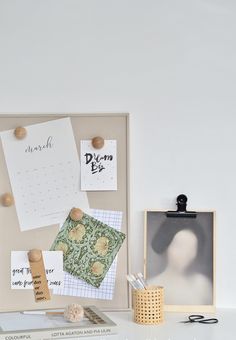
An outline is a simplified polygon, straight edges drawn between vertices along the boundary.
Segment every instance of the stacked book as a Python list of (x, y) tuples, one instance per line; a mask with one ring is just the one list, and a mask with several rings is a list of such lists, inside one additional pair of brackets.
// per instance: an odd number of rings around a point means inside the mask
[(53, 314), (53, 312), (49, 310), (45, 311), (12, 312), (4, 313), (0, 313), (0, 340), (16, 340), (39, 339), (44, 340), (53, 339), (76, 338), (86, 336), (100, 336), (116, 334), (117, 328), (116, 324), (102, 312), (94, 306), (86, 306), (84, 309), (84, 317), (82, 321), (75, 323), (70, 323), (64, 319), (64, 317), (58, 313)]

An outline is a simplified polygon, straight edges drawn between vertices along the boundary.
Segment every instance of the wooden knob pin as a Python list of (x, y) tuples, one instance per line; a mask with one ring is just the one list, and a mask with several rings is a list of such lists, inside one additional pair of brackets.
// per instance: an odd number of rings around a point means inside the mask
[(12, 194), (10, 193), (6, 193), (2, 195), (1, 200), (3, 206), (5, 207), (9, 207), (13, 205), (14, 203), (14, 199)]
[(14, 134), (17, 139), (21, 139), (20, 140), (25, 138), (27, 134), (27, 130), (23, 127), (18, 127), (14, 130)]
[(29, 251), (28, 254), (28, 258), (30, 262), (38, 262), (40, 261), (42, 257), (42, 253), (41, 250), (35, 249), (33, 249)]
[(72, 208), (72, 210), (70, 212), (70, 218), (74, 221), (78, 221), (82, 219), (83, 217), (83, 211), (81, 209), (77, 208)]
[(98, 137), (94, 137), (92, 140), (92, 145), (95, 149), (99, 149), (103, 148), (104, 144), (104, 139), (102, 137), (96, 136)]

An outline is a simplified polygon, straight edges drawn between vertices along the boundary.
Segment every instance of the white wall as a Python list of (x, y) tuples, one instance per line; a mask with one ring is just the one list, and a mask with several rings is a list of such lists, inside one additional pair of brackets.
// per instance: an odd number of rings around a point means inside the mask
[(143, 243), (142, 238), (143, 219), (142, 212), (144, 208), (174, 208), (175, 197), (182, 192), (189, 196), (190, 204), (189, 209), (217, 209), (217, 306), (236, 307), (236, 272), (235, 267), (236, 211), (236, 118), (235, 113), (236, 45), (235, 41), (236, 25), (236, 2), (232, 0), (93, 0), (0, 0), (0, 112), (131, 112), (131, 116), (132, 239), (133, 271), (142, 270)]

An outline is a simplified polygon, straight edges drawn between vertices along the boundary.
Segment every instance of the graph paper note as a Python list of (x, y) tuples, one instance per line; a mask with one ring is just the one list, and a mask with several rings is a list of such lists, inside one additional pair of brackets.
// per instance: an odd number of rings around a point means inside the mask
[[(115, 284), (116, 273), (117, 261), (117, 256), (111, 266), (99, 288), (96, 288), (77, 278), (65, 272), (64, 277), (64, 288), (57, 288), (53, 289), (53, 293), (57, 295), (63, 295), (83, 297), (89, 298), (111, 300), (113, 296)], [(91, 209), (89, 214), (96, 219), (120, 231), (122, 223), (122, 212), (118, 211), (111, 211), (96, 209)]]

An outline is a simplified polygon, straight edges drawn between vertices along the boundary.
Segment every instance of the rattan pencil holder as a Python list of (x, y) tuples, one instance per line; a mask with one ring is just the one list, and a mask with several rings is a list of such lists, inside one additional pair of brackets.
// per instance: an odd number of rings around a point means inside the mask
[(164, 288), (157, 286), (151, 286), (146, 289), (137, 289), (132, 291), (133, 299), (134, 317), (134, 321), (137, 323), (146, 325), (155, 324), (161, 324), (164, 320), (164, 314), (163, 310), (164, 304)]

